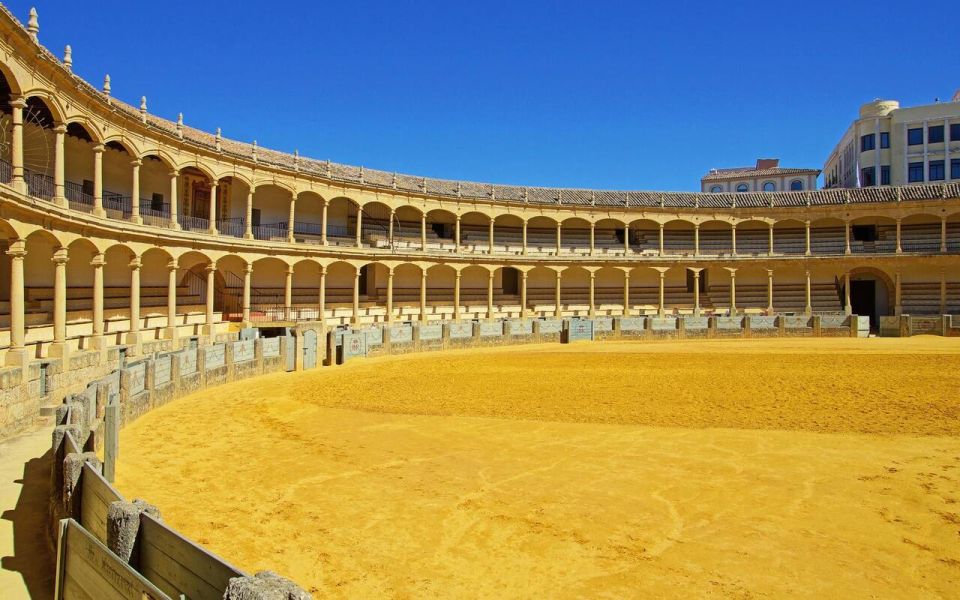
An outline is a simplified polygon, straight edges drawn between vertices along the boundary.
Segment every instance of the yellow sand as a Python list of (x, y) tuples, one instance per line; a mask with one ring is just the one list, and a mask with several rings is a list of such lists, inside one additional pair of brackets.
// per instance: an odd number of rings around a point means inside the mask
[(272, 568), (326, 597), (867, 597), (886, 598), (957, 597), (960, 586), (960, 339), (914, 338), (901, 340), (779, 340), (549, 345), (372, 359), (298, 375), (279, 374), (218, 388), (159, 408), (123, 431), (118, 483), (125, 495), (153, 500), (167, 521), (245, 570)]

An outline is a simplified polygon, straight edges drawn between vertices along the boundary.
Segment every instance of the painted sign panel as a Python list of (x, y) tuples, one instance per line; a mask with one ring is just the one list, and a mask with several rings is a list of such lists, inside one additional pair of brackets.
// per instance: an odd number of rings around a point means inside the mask
[(280, 340), (279, 336), (274, 338), (264, 338), (262, 341), (262, 354), (264, 358), (280, 357)]
[(205, 368), (208, 370), (220, 367), (225, 364), (225, 346), (221, 344), (210, 346), (205, 348)]
[(234, 362), (239, 363), (250, 361), (255, 359), (254, 348), (254, 340), (252, 339), (242, 341), (234, 342), (233, 343)]
[(911, 333), (915, 335), (918, 334), (931, 334), (940, 332), (941, 322), (941, 317), (911, 317), (910, 319)]
[(698, 330), (707, 329), (709, 326), (709, 317), (698, 317), (688, 316), (684, 318), (684, 328), (688, 330)]
[(127, 383), (127, 390), (129, 395), (133, 395), (138, 394), (144, 391), (145, 387), (146, 363), (140, 362), (125, 368), (124, 372)]
[(502, 322), (496, 321), (483, 321), (479, 322), (480, 336), (483, 337), (501, 336), (503, 333), (503, 327)]
[(555, 334), (561, 332), (563, 323), (561, 319), (543, 319), (539, 321), (539, 332), (542, 334)]
[(188, 349), (190, 350), (185, 350), (179, 353), (178, 357), (180, 370), (180, 375), (189, 375), (197, 372), (197, 349)]
[(613, 331), (613, 317), (598, 317), (593, 319), (594, 326), (594, 332), (598, 333), (603, 332), (608, 332)]
[(449, 335), (451, 339), (463, 339), (472, 337), (473, 324), (469, 322), (455, 322), (448, 324)]
[(425, 341), (442, 339), (442, 325), (438, 323), (436, 324), (425, 324), (420, 326), (419, 331), (419, 338), (421, 341)]
[(651, 329), (657, 331), (669, 331), (677, 329), (677, 320), (673, 317), (655, 317), (651, 319)]
[(391, 343), (403, 343), (412, 342), (413, 338), (412, 331), (412, 326), (408, 325), (397, 325), (390, 328)]
[(160, 355), (154, 361), (154, 385), (157, 386), (165, 385), (171, 381), (171, 355)]
[(594, 321), (587, 319), (571, 319), (568, 323), (568, 335), (567, 340), (571, 342), (584, 340), (589, 341), (593, 339), (594, 329)]
[(368, 347), (372, 346), (381, 345), (383, 344), (383, 329), (380, 327), (375, 327), (364, 330), (366, 338), (366, 343)]
[(624, 317), (620, 319), (620, 331), (639, 331), (645, 328), (645, 317)]
[(360, 332), (345, 332), (342, 341), (342, 348), (344, 361), (356, 357), (361, 357), (365, 356), (367, 351), (366, 346), (366, 337), (364, 333)]
[(514, 319), (510, 321), (510, 330), (512, 335), (528, 335), (533, 333), (532, 321), (527, 319)]
[(786, 315), (781, 317), (784, 321), (784, 327), (790, 329), (807, 328), (811, 326), (811, 317), (794, 315)]
[(826, 328), (833, 329), (846, 327), (848, 322), (848, 317), (845, 315), (821, 315), (821, 328)]
[(750, 325), (751, 329), (773, 329), (777, 327), (776, 322), (776, 316), (750, 316)]
[(716, 318), (716, 325), (718, 330), (738, 330), (742, 328), (742, 323), (743, 319), (740, 317), (721, 316)]

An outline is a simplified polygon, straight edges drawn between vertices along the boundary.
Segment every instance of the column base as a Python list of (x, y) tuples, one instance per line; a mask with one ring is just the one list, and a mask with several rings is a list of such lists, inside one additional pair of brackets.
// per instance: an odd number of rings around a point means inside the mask
[(27, 194), (28, 192), (27, 186), (25, 180), (21, 177), (19, 178), (15, 177), (10, 181), (10, 186), (18, 192), (22, 194)]
[(209, 336), (215, 334), (215, 325), (210, 324), (206, 324), (201, 327), (201, 331), (202, 335)]
[(244, 233), (243, 238), (244, 239), (250, 240), (254, 239), (254, 237), (252, 233)]
[(171, 221), (167, 226), (173, 230), (180, 230), (182, 229), (180, 224), (179, 223), (175, 221)]
[(94, 208), (91, 213), (93, 215), (97, 217), (101, 217), (102, 218), (107, 216), (105, 209), (101, 208)]
[(69, 357), (71, 351), (68, 345), (64, 342), (52, 342), (48, 350), (48, 356), (51, 358), (58, 358), (65, 359)]
[(140, 332), (128, 332), (125, 336), (125, 343), (128, 348), (127, 356), (135, 356), (141, 354), (142, 336)]
[(164, 330), (164, 339), (175, 340), (179, 338), (177, 327), (168, 326)]
[(219, 235), (219, 233), (217, 229), (208, 229), (207, 233), (210, 235)]
[(12, 348), (7, 351), (5, 358), (5, 366), (25, 366), (34, 359), (29, 350), (25, 348)]
[(55, 196), (53, 199), (53, 203), (57, 205), (65, 208), (69, 207), (69, 203), (66, 197), (62, 196)]
[(102, 351), (106, 349), (106, 340), (103, 335), (92, 335), (90, 339), (89, 347), (94, 350)]
[(143, 220), (141, 216), (131, 216), (130, 221), (131, 223), (140, 225), (143, 224)]

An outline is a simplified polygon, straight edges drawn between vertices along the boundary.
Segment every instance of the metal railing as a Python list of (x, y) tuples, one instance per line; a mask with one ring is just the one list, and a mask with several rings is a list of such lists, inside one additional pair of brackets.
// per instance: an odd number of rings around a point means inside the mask
[(217, 230), (223, 235), (241, 238), (245, 235), (245, 219), (241, 217), (242, 218), (236, 218), (222, 219), (217, 221)]
[(201, 232), (205, 232), (209, 231), (210, 223), (208, 219), (186, 215), (179, 215), (178, 220), (182, 229), (190, 231)]

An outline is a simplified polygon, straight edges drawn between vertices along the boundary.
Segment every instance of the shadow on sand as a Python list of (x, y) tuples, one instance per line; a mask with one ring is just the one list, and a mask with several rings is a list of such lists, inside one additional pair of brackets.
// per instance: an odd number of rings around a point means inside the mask
[(22, 479), (16, 481), (22, 485), (21, 492), (14, 509), (5, 511), (0, 518), (12, 522), (14, 534), (14, 556), (5, 556), (0, 559), (0, 565), (5, 570), (20, 573), (31, 598), (45, 600), (53, 597), (55, 564), (53, 543), (50, 536), (49, 517), (52, 453), (49, 449), (43, 456), (29, 460), (24, 466)]

